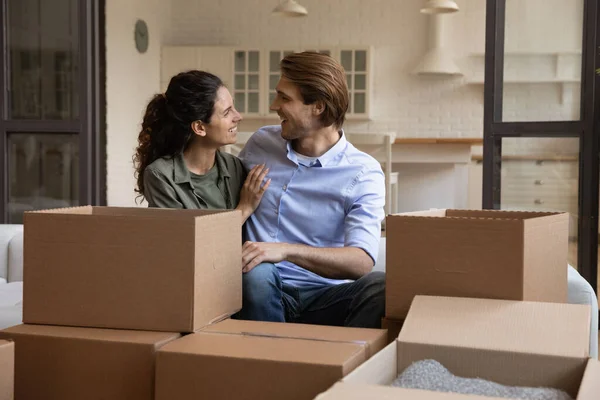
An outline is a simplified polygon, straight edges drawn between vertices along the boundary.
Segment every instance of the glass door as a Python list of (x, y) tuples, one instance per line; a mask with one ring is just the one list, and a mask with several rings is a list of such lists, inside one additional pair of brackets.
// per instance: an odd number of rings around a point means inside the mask
[(103, 204), (105, 197), (102, 190), (104, 178), (102, 156), (103, 120), (100, 61), (96, 51), (99, 47), (99, 17), (101, 4), (97, 1), (67, 0), (0, 0), (3, 28), (0, 35), (4, 56), (1, 61), (4, 74), (0, 88), (1, 117), (0, 122), (0, 162), (5, 173), (0, 175), (2, 198), (0, 202), (0, 222), (22, 223), (24, 211), (48, 208), (70, 207), (85, 204)]
[(569, 264), (576, 268), (597, 290), (598, 216), (598, 137), (595, 126), (594, 89), (597, 78), (595, 72), (596, 56), (597, 2), (589, 0), (572, 0), (567, 2), (559, 0), (488, 0), (486, 14), (486, 53), (485, 70), (483, 207), (491, 209), (509, 209), (569, 212), (570, 216), (569, 243)]

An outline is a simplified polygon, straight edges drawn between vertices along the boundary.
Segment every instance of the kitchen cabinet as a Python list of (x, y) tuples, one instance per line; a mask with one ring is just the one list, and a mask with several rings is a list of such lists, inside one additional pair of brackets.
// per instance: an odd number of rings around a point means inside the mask
[(368, 119), (372, 84), (372, 49), (368, 47), (314, 47), (296, 48), (292, 47), (275, 49), (271, 48), (243, 48), (224, 46), (163, 46), (161, 54), (161, 89), (165, 91), (172, 76), (182, 71), (193, 69), (204, 70), (219, 76), (230, 90), (235, 100), (236, 106), (246, 119), (256, 118), (261, 119), (269, 118), (276, 119), (277, 115), (268, 109), (275, 96), (275, 88), (280, 77), (279, 64), (281, 59), (292, 52), (315, 51), (332, 56), (344, 66), (349, 89), (350, 101), (347, 119)]

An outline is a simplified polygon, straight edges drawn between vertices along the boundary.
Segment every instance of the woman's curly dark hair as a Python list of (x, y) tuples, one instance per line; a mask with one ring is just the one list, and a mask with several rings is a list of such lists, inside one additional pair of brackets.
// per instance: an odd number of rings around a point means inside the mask
[(212, 115), (218, 89), (224, 85), (221, 79), (210, 73), (202, 71), (193, 70), (176, 74), (170, 81), (167, 90), (164, 94), (156, 94), (148, 104), (142, 122), (142, 128), (138, 136), (138, 144), (133, 159), (137, 184), (135, 191), (139, 197), (143, 197), (144, 191), (144, 171), (146, 167), (156, 160), (163, 157), (173, 157), (183, 152), (195, 134), (191, 127), (192, 122), (201, 121), (208, 124)]

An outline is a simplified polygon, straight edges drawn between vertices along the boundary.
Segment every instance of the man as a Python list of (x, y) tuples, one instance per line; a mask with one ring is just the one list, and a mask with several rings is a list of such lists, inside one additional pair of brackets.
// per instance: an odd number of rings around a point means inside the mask
[(256, 211), (245, 223), (246, 241), (243, 246), (243, 308), (238, 317), (242, 319), (378, 328), (384, 313), (384, 273), (371, 272), (377, 257), (385, 196), (384, 175), (380, 165), (374, 158), (358, 150), (346, 140), (342, 128), (349, 101), (345, 70), (329, 56), (306, 52), (288, 55), (281, 62), (282, 76), (276, 88), (277, 94), (270, 108), (281, 117), (281, 125), (263, 127), (250, 138), (240, 156), (247, 168), (264, 163), (269, 169), (270, 185)]

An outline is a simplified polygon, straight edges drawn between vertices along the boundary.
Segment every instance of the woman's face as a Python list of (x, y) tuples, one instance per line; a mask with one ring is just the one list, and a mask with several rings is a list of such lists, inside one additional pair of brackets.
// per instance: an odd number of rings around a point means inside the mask
[(232, 97), (226, 87), (222, 86), (218, 89), (210, 123), (204, 125), (206, 133), (206, 138), (220, 146), (236, 143), (237, 137), (238, 125), (242, 118), (241, 114), (235, 109)]

